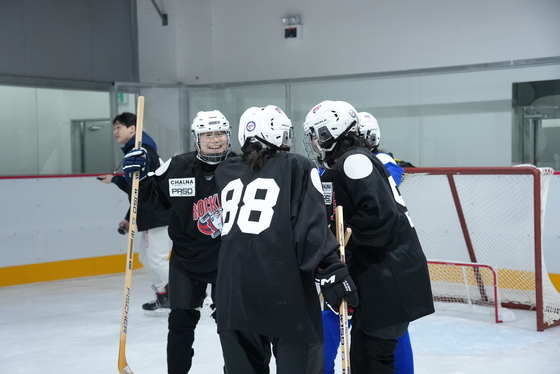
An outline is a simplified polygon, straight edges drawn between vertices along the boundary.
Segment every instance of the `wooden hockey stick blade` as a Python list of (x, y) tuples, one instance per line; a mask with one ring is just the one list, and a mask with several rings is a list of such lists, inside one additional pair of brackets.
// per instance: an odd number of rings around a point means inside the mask
[[(339, 307), (340, 330), (341, 338), (341, 348), (342, 370), (342, 374), (350, 374), (350, 365), (349, 354), (350, 344), (348, 324), (348, 308), (346, 299), (343, 299)], [(337, 206), (335, 218), (336, 220), (337, 238), (340, 245), (339, 249), (340, 251), (341, 261), (345, 263), (345, 245), (350, 238), (351, 230), (347, 228), (346, 235), (344, 229), (343, 210), (342, 206)]]
[[(133, 182), (131, 192), (128, 245), (125, 274), (125, 279), (123, 303), (119, 348), (118, 365), (119, 373), (124, 374), (133, 374), (127, 363), (125, 351), (129, 316), (131, 283), (132, 277), (133, 261), (134, 243), (137, 225), (138, 197), (140, 177), (140, 171), (133, 173)], [(135, 148), (138, 149), (142, 147), (142, 138), (144, 111), (144, 97), (139, 95), (138, 101), (136, 129)]]

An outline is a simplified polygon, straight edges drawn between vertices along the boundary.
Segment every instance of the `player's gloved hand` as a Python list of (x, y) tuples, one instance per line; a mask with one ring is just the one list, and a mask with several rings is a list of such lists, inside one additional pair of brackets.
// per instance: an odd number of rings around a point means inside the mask
[(149, 167), (148, 163), (149, 159), (147, 151), (143, 148), (138, 149), (133, 149), (127, 153), (124, 157), (123, 164), (123, 168), (124, 176), (128, 184), (132, 185), (134, 175), (134, 172), (140, 171), (140, 180), (143, 180), (149, 172)]
[(316, 273), (316, 281), (320, 283), (321, 290), (326, 304), (330, 308), (336, 313), (338, 313), (339, 306), (343, 298), (347, 300), (350, 305), (355, 307), (359, 304), (359, 300), (356, 287), (348, 272), (347, 267), (341, 262), (331, 263), (326, 269), (318, 269)]

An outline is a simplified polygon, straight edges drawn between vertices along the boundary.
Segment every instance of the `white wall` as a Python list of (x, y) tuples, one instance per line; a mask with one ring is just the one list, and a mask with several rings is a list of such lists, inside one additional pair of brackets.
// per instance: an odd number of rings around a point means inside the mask
[(0, 179), (0, 205), (3, 215), (3, 220), (0, 226), (0, 267), (4, 267), (123, 254), (127, 251), (127, 237), (117, 233), (118, 224), (125, 216), (129, 205), (128, 196), (114, 185), (107, 185), (91, 177), (67, 177), (63, 178), (34, 178)]
[[(177, 28), (181, 21), (174, 11), (170, 11), (167, 5), (171, 2), (159, 2), (164, 13), (170, 12), (169, 19), (171, 20), (168, 26), (162, 26), (162, 21), (154, 6), (150, 0), (138, 0), (137, 5), (138, 31), (139, 47), (138, 45), (139, 61), (143, 61), (139, 65), (140, 82), (159, 83), (178, 83), (177, 70)], [(173, 2), (170, 6), (174, 8), (176, 6)]]
[[(144, 82), (184, 83), (188, 84), (237, 82), (368, 73), (475, 64), (560, 56), (560, 2), (556, 0), (427, 0), (421, 1), (399, 0), (356, 0), (348, 1), (326, 0), (285, 0), (280, 2), (272, 0), (197, 0), (186, 2), (179, 0), (168, 0), (163, 3), (164, 10), (169, 16), (169, 26), (162, 26), (159, 16), (149, 0), (140, 0), (138, 6), (140, 65), (140, 79)], [(299, 41), (286, 41), (283, 37), (282, 16), (300, 14), (303, 26), (303, 39)]]

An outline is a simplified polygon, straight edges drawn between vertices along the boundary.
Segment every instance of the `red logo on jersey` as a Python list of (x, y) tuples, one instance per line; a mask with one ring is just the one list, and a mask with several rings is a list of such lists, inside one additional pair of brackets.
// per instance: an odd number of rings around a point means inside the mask
[(196, 203), (193, 204), (193, 220), (198, 221), (197, 226), (200, 232), (213, 238), (217, 237), (221, 233), (222, 225), (222, 219), (221, 215), (223, 210), (220, 205), (218, 195), (217, 193), (212, 196), (200, 200)]
[(207, 212), (204, 216), (199, 219), (198, 223), (198, 227), (201, 232), (214, 238), (220, 235), (222, 227), (222, 217), (221, 219), (222, 212), (222, 208), (220, 208), (216, 211), (212, 212)]

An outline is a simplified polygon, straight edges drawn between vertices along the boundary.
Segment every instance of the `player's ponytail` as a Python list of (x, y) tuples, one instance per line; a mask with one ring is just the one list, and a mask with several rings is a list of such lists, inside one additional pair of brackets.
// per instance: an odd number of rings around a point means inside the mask
[(250, 165), (252, 171), (256, 171), (261, 170), (266, 162), (268, 157), (277, 152), (269, 148), (264, 148), (260, 142), (252, 142), (251, 138), (247, 138), (242, 148), (241, 147), (243, 159)]
[(354, 133), (352, 133), (337, 139), (336, 143), (331, 151), (325, 152), (325, 157), (322, 163), (327, 167), (332, 168), (336, 162), (346, 151), (352, 147), (357, 146), (364, 147), (369, 149), (370, 148), (366, 141), (362, 138), (357, 137)]

